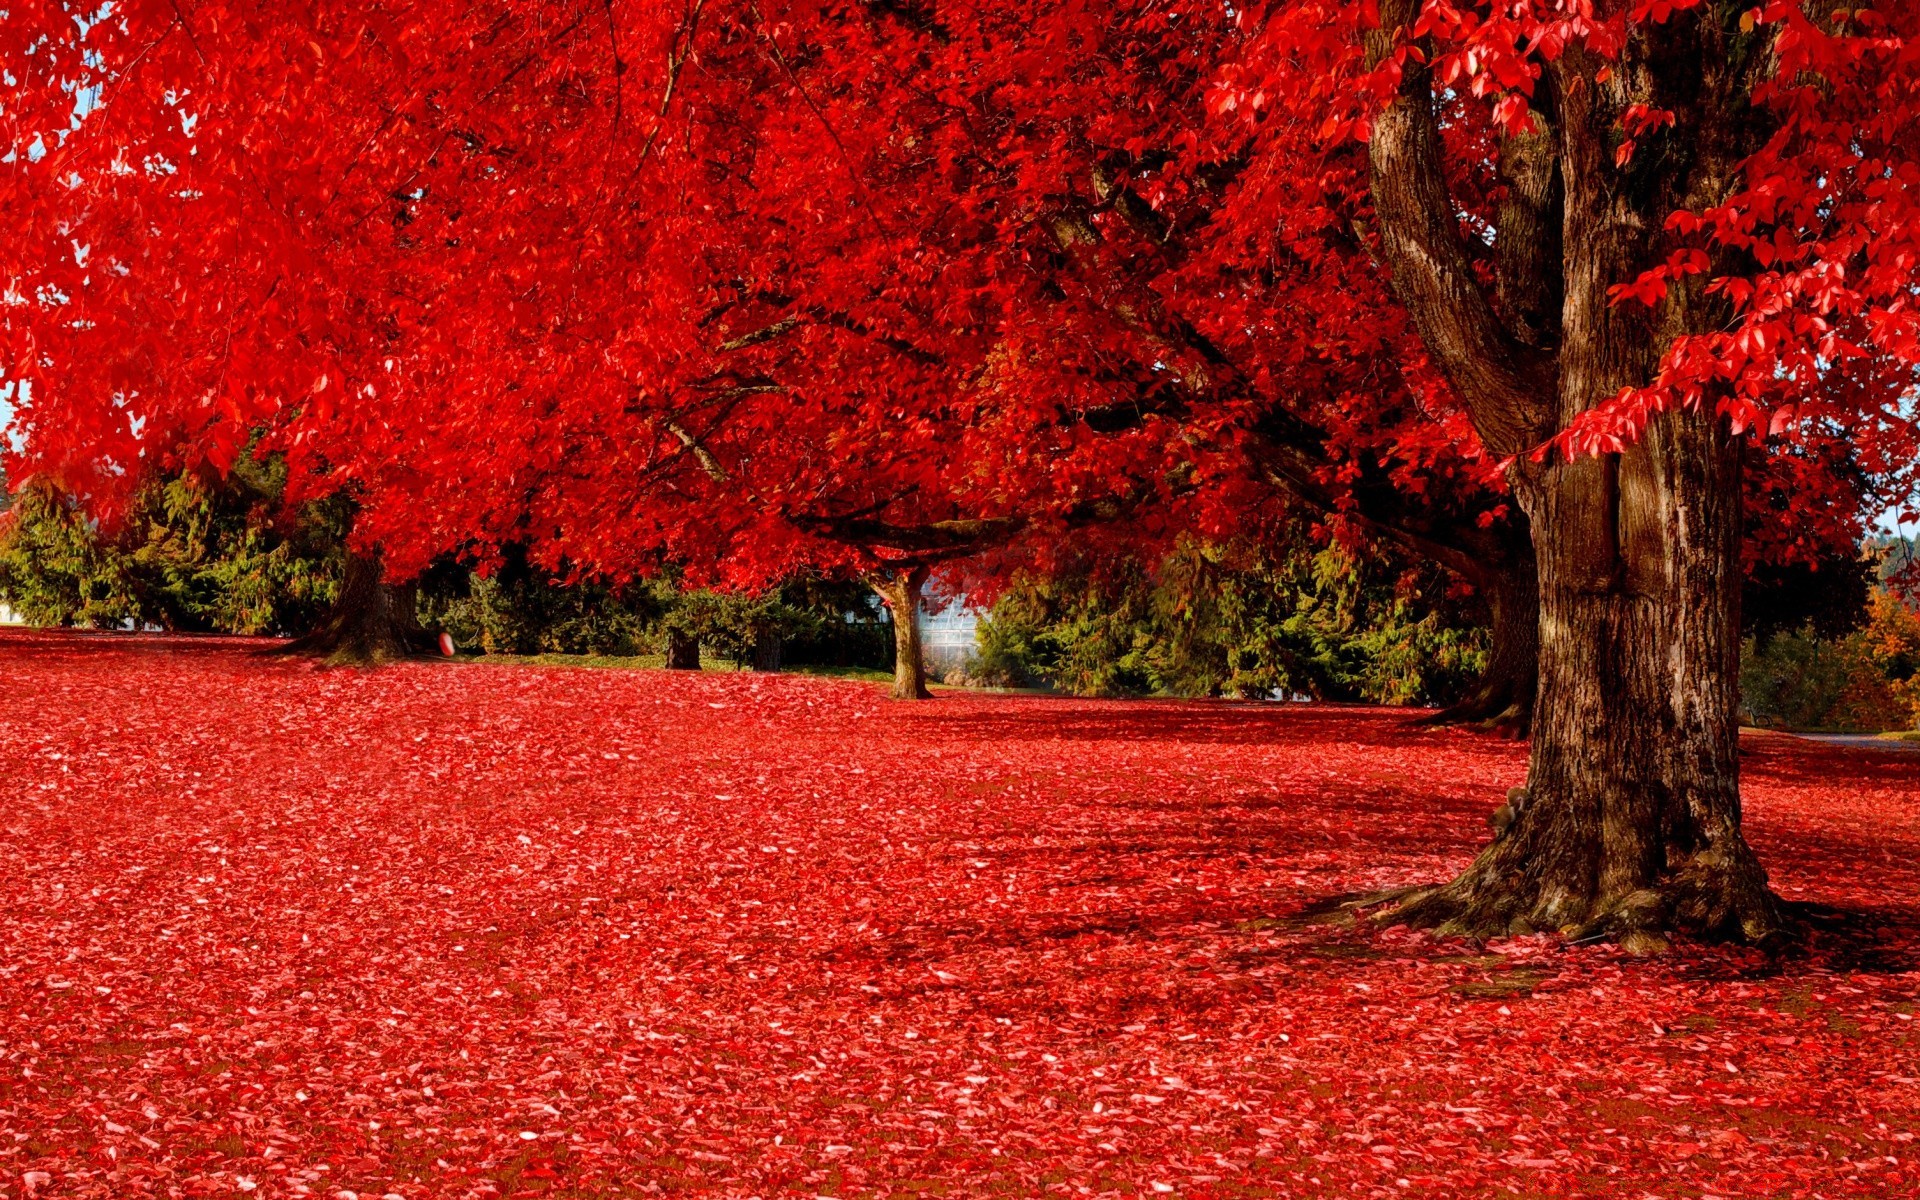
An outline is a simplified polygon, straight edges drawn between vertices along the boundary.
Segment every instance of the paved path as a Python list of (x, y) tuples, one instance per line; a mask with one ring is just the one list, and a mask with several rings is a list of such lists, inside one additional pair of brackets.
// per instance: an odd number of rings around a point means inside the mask
[(1791, 734), (1790, 736), (1831, 745), (1880, 750), (1920, 752), (1920, 740), (1911, 740), (1887, 738), (1871, 735), (1829, 734)]

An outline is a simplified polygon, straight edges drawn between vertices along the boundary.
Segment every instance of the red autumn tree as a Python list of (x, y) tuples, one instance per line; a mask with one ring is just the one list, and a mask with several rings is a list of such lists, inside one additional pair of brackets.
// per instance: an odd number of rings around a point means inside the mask
[[(1145, 9), (1084, 51), (1101, 76), (1059, 59), (1044, 89), (990, 52), (994, 39), (1019, 39), (1037, 53), (1075, 32), (1065, 14), (1031, 28), (1013, 11), (975, 11), (963, 37), (917, 11), (618, 9), (585, 26), (577, 13), (470, 9), (449, 22), (419, 3), (328, 14), (257, 6), (131, 9), (104, 27), (39, 15), (51, 44), (22, 57), (22, 78), (56, 101), (100, 86), (105, 99), (11, 180), (30, 201), (17, 234), (34, 288), (80, 320), (15, 322), (25, 360), (68, 364), (29, 414), (33, 463), (112, 504), (139, 456), (180, 453), (224, 463), (261, 427), (304, 486), (359, 495), (357, 579), (380, 561), (403, 574), (440, 550), (524, 539), (548, 559), (619, 572), (667, 556), (751, 584), (800, 564), (879, 572), (889, 593), (927, 563), (1013, 535), (1041, 536), (1193, 481), (1194, 458), (1238, 451), (1220, 432), (1275, 392), (1275, 372), (1201, 369), (1220, 350), (1153, 293), (1179, 259), (1141, 264), (1150, 220), (1105, 237), (1097, 227), (1138, 199), (1094, 197), (1116, 144), (1201, 120), (1206, 67), (1171, 42), (1142, 67), (1128, 60), (1167, 30)], [(1370, 424), (1335, 413), (1340, 430), (1289, 424), (1289, 473), (1325, 507), (1344, 494), (1342, 443)], [(899, 85), (899, 63), (976, 90), (987, 116), (970, 128), (950, 98)], [(1140, 122), (1100, 130), (1101, 90), (1117, 83), (1142, 96)], [(648, 108), (627, 109), (627, 59), (646, 63)], [(1409, 422), (1421, 466), (1449, 444), (1418, 418)], [(1045, 169), (1008, 167), (1011, 141)], [(1370, 330), (1366, 352), (1383, 365), (1389, 348)], [(20, 146), (43, 137), (29, 121), (14, 132)], [(300, 169), (266, 172), (263, 150)]]
[(450, 4), (419, 1), (347, 6), (131, 3), (99, 23), (56, 2), (8, 10), (9, 376), (33, 380), (28, 461), (108, 500), (154, 456), (229, 461), (257, 430), (290, 459), (298, 487), (359, 496), (358, 547), (402, 577), (437, 553), (526, 541), (545, 562), (620, 573), (668, 558), (746, 584), (801, 566), (894, 571), (1002, 538), (1068, 538), (1088, 520), (1173, 510), (1225, 530), (1254, 478), (1382, 532), (1516, 589), (1512, 612), (1540, 607), (1539, 733), (1522, 817), (1460, 882), (1409, 898), (1400, 915), (1476, 933), (1551, 926), (1653, 940), (1663, 928), (1764, 939), (1780, 917), (1739, 831), (1734, 731), (1741, 429), (1847, 442), (1846, 462), (1911, 456), (1913, 55), (1901, 14), (1864, 7), (1816, 26), (1793, 7), (1698, 4), (1115, 6), (1102, 13), (993, 4)]
[[(1798, 6), (1695, 3), (1456, 5), (1383, 3), (1377, 24), (1345, 4), (1277, 4), (1220, 109), (1242, 114), (1248, 139), (1300, 146), (1329, 136), (1365, 139), (1378, 242), (1405, 310), (1493, 452), (1510, 458), (1509, 481), (1531, 520), (1541, 569), (1542, 676), (1528, 786), (1517, 822), (1456, 882), (1404, 898), (1399, 916), (1477, 934), (1538, 927), (1607, 932), (1650, 946), (1666, 928), (1763, 940), (1783, 927), (1779, 907), (1740, 831), (1736, 745), (1741, 433), (1751, 427), (1831, 433), (1912, 448), (1909, 403), (1914, 361), (1916, 74), (1911, 11), (1890, 6), (1807, 16)], [(1882, 387), (1848, 387), (1855, 359), (1881, 364)], [(1374, 99), (1344, 105), (1334, 79)]]

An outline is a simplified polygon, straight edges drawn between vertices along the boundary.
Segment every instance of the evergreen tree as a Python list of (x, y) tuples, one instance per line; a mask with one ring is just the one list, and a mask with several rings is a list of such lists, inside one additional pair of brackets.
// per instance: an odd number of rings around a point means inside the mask
[(1488, 634), (1437, 569), (1411, 567), (1377, 550), (1355, 550), (1336, 545), (1315, 550), (1302, 532), (1283, 550), (1186, 540), (1161, 563), (1090, 566), (1043, 577), (1023, 576), (998, 601), (980, 633), (980, 650), (972, 674), (982, 682), (999, 684), (1044, 683), (1081, 695), (1167, 694), (1254, 697), (1300, 693), (1323, 699), (1394, 704), (1443, 703), (1461, 694), (1484, 665)]
[(289, 514), (279, 511), (286, 470), (278, 460), (243, 457), (232, 472), (216, 481), (189, 472), (156, 479), (142, 491), (126, 520), (109, 537), (76, 499), (43, 480), (28, 483), (0, 524), (0, 595), (32, 625), (114, 628), (128, 621), (179, 631), (285, 635), (308, 629), (335, 596), (342, 566), (345, 514), (334, 502), (311, 505)]

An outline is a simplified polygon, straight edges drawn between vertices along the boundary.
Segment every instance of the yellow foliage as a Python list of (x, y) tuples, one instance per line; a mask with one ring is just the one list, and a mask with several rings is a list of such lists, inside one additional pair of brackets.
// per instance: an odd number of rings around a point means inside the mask
[(1869, 656), (1887, 680), (1890, 692), (1907, 708), (1910, 728), (1920, 728), (1920, 612), (1891, 590), (1880, 589), (1874, 595), (1869, 622), (1859, 635)]

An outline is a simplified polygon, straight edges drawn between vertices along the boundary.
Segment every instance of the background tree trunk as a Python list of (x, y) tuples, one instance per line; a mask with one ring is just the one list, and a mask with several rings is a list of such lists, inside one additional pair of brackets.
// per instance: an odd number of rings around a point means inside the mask
[(890, 607), (895, 641), (895, 664), (892, 696), (897, 699), (923, 700), (932, 698), (925, 681), (924, 651), (917, 617), (922, 589), (929, 573), (927, 567), (918, 566), (897, 570), (873, 577), (869, 583)]
[(1537, 567), (1529, 553), (1523, 566), (1510, 573), (1490, 572), (1473, 580), (1487, 600), (1491, 615), (1491, 635), (1488, 662), (1479, 680), (1465, 697), (1425, 719), (1430, 724), (1480, 724), (1520, 738), (1530, 733), (1539, 681), (1540, 606)]
[(757, 672), (778, 672), (782, 669), (783, 640), (778, 633), (768, 632), (759, 632), (755, 637), (751, 652), (751, 668)]
[(1519, 737), (1528, 733), (1537, 688), (1538, 634), (1537, 567), (1527, 522), (1518, 509), (1502, 513), (1485, 504), (1460, 504), (1444, 496), (1410, 495), (1397, 483), (1385, 462), (1360, 458), (1345, 499), (1330, 490), (1323, 477), (1332, 458), (1327, 449), (1332, 435), (1284, 409), (1265, 413), (1256, 431), (1259, 437), (1255, 451), (1268, 481), (1328, 518), (1352, 520), (1375, 537), (1416, 557), (1431, 559), (1468, 582), (1487, 600), (1492, 626), (1491, 653), (1482, 677), (1462, 700), (1423, 720), (1430, 724), (1482, 723)]
[(701, 669), (700, 643), (694, 636), (678, 630), (670, 630), (667, 635), (666, 652), (666, 668), (670, 670), (690, 670), (697, 671)]
[(420, 628), (416, 612), (417, 588), (414, 584), (390, 584), (385, 581), (380, 556), (349, 552), (344, 577), (335, 603), (315, 629), (285, 645), (284, 652), (316, 656), (336, 665), (371, 665), (394, 661), (429, 648), (430, 641)]

